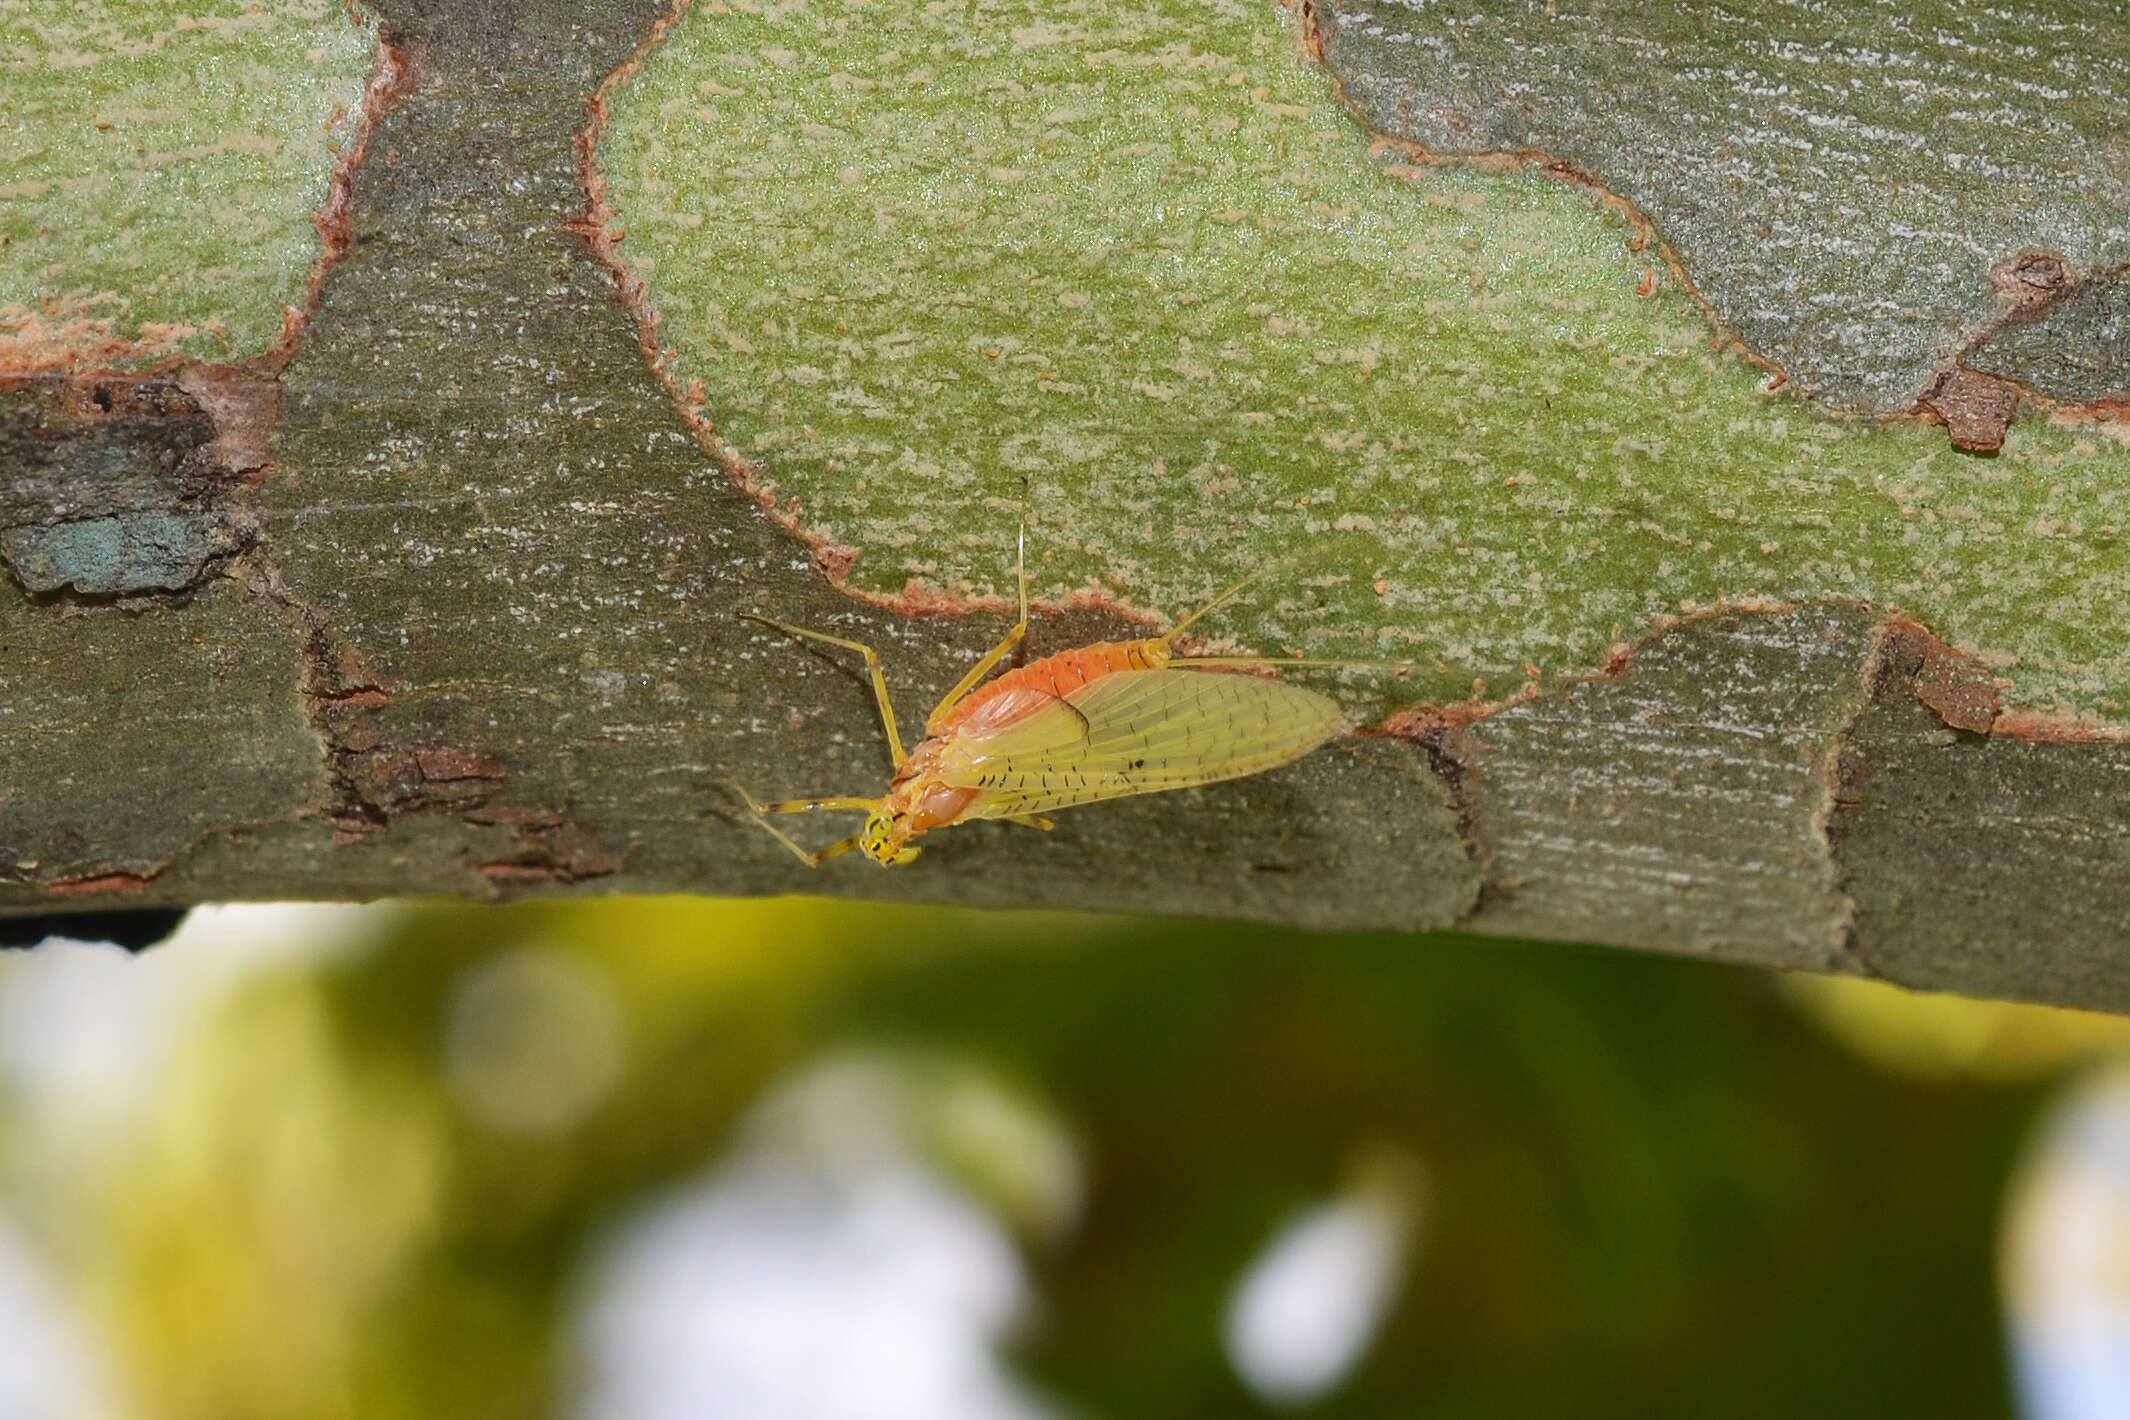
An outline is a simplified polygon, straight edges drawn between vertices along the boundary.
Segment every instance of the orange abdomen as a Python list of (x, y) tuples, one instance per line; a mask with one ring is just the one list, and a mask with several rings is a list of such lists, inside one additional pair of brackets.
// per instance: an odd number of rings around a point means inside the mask
[(927, 737), (939, 737), (956, 731), (989, 729), (1013, 722), (1051, 700), (1066, 698), (1086, 684), (1116, 672), (1162, 668), (1169, 662), (1169, 650), (1158, 638), (1120, 643), (1096, 643), (1034, 661), (984, 684), (950, 709), (945, 716), (927, 725)]

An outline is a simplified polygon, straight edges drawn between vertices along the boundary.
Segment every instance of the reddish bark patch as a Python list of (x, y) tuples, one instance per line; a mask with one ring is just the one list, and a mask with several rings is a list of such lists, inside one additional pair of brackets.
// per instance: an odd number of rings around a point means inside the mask
[(467, 822), (482, 826), (505, 825), (526, 828), (550, 828), (560, 826), (564, 821), (563, 816), (553, 810), (527, 805), (482, 805), (461, 815)]
[(464, 813), (484, 805), (506, 781), (507, 769), (498, 758), (450, 745), (401, 746), (390, 743), (377, 715), (392, 702), (392, 684), (366, 655), (342, 641), (324, 614), (293, 599), (269, 568), (253, 583), (257, 594), (282, 606), (305, 627), (306, 681), (311, 723), (324, 745), (336, 797), (321, 810), (336, 829), (336, 843), (353, 842), (388, 825), (394, 818), (422, 812)]
[(205, 451), (219, 475), (231, 481), (252, 481), (272, 463), (271, 440), (282, 409), (283, 389), (277, 380), (265, 378), (241, 366), (196, 363), (184, 367), (176, 374), (177, 387), (194, 400), (211, 421), (215, 432)]
[(34, 389), (48, 402), (46, 424), (57, 422), (62, 430), (75, 426), (91, 426), (114, 420), (136, 419), (168, 424), (195, 419), (205, 413), (181, 386), (166, 377), (139, 373), (79, 374), (58, 379), (0, 375), (0, 390)]
[(1912, 664), (1912, 689), (1917, 698), (1951, 728), (1978, 734), (1990, 734), (2003, 709), (1996, 678), (1978, 657), (1949, 645), (1915, 622), (1903, 619), (1888, 623), (1885, 653), (1897, 656), (1904, 666)]
[(2079, 277), (2073, 264), (2062, 254), (2046, 249), (2027, 249), (1995, 264), (1990, 269), (1991, 284), (2004, 304), (2003, 319), (2009, 321), (2030, 321), (2044, 313), (2077, 288)]
[(1366, 737), (1400, 738), (1423, 744), (1440, 742), (1447, 736), (1455, 736), (1470, 725), (1512, 705), (1534, 697), (1529, 694), (1521, 694), (1510, 701), (1491, 702), (1474, 699), (1447, 704), (1421, 703), (1398, 708), (1377, 725), (1360, 728), (1356, 733)]
[(118, 317), (95, 314), (101, 303), (48, 296), (35, 309), (18, 302), (0, 308), (0, 379), (113, 368), (123, 365), (166, 369), (178, 359), (182, 343), (197, 332), (194, 326), (144, 322), (136, 336), (118, 334)]
[(113, 893), (133, 894), (143, 892), (148, 886), (153, 876), (127, 872), (114, 872), (88, 876), (56, 879), (46, 885), (49, 892), (55, 896), (74, 897)]
[[(851, 588), (840, 578), (831, 580), (838, 590), (898, 615), (909, 617), (950, 617), (1017, 612), (1018, 598), (998, 593), (984, 596), (941, 588), (911, 576), (898, 593), (873, 593)], [(1031, 613), (1088, 614), (1114, 619), (1136, 627), (1158, 632), (1165, 624), (1162, 618), (1151, 611), (1125, 603), (1104, 587), (1090, 585), (1074, 589), (1059, 603), (1031, 603)], [(1186, 640), (1194, 649), (1204, 644), (1204, 638), (1192, 637)]]
[(504, 767), (500, 761), (491, 756), (453, 748), (418, 748), (413, 751), (413, 757), (425, 781), (433, 783), (501, 779), (504, 775)]
[(389, 742), (377, 714), (393, 703), (391, 682), (366, 655), (341, 640), (320, 612), (294, 603), (269, 573), (260, 594), (281, 602), (306, 625), (307, 692), (311, 723), (323, 743), (336, 796), (322, 811), (336, 829), (336, 843), (352, 843), (387, 826), (393, 819), (417, 813), (449, 813), (472, 819), (507, 782), (507, 766), (495, 756), (453, 745), (400, 746)]
[(1875, 654), (1874, 681), (1879, 694), (1897, 693), (1905, 689), (1950, 728), (1973, 734), (1990, 734), (1997, 731), (2002, 714), (2001, 684), (1979, 657), (1952, 646), (1913, 620), (1898, 616), (1884, 624)]
[(1991, 732), (1998, 737), (2028, 741), (2089, 744), (2130, 742), (2130, 728), (2100, 723), (2089, 719), (2030, 710), (2010, 710), (1999, 714)]
[(957, 594), (931, 585), (913, 577), (907, 581), (901, 591), (877, 600), (902, 616), (917, 617), (955, 616), (983, 612), (1011, 612), (1017, 610), (1018, 600), (1000, 596), (978, 597)]
[(1310, 62), (1321, 65), (1325, 57), (1325, 43), (1315, 0), (1280, 0), (1283, 6), (1294, 5), (1298, 14), (1298, 35), (1302, 51)]
[(432, 746), (403, 749), (384, 744), (367, 708), (357, 712), (346, 709), (347, 700), (320, 707), (320, 722), (331, 727), (330, 742), (336, 780), (343, 790), (344, 802), (332, 816), (342, 830), (357, 833), (383, 826), (390, 819), (423, 812), (464, 813), (482, 806), (505, 782), (504, 765), (492, 757), (454, 747)]
[(1954, 448), (1967, 452), (1990, 453), (2000, 449), (2020, 398), (2022, 388), (2015, 382), (1957, 365), (1940, 373), (1918, 396), (1918, 409), (1944, 422)]

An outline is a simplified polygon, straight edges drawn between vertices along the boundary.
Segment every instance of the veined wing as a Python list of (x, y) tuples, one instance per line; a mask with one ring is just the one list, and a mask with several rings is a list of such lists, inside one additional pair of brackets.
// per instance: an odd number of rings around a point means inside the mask
[(940, 749), (941, 776), (948, 785), (978, 790), (964, 817), (992, 818), (1041, 812), (1106, 799), (1210, 783), (1264, 772), (1298, 759), (1348, 727), (1336, 703), (1305, 688), (1253, 674), (1170, 669), (1110, 673), (997, 729), (953, 737)]

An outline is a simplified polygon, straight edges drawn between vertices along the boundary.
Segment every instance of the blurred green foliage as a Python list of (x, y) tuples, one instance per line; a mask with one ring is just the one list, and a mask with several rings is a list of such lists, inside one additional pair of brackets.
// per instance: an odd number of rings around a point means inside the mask
[[(1993, 1416), (2007, 1411), (1991, 1266), (1998, 1197), (2041, 1086), (1886, 1073), (1836, 1045), (1763, 975), (1673, 960), (1445, 937), (1319, 936), (1239, 926), (786, 901), (617, 900), (409, 910), (376, 949), (265, 971), (196, 1022), (110, 1176), (69, 1179), (70, 1200), (32, 1208), (158, 1417), (541, 1416), (568, 1390), (560, 1338), (592, 1248), (614, 1223), (715, 1160), (742, 1110), (780, 1076), (835, 1049), (882, 1046), (977, 1065), (1060, 1121), (1088, 1172), (1086, 1211), (1074, 1229), (1022, 1229), (1042, 1307), (1013, 1364), (1079, 1414), (1176, 1419), (1259, 1413), (1220, 1352), (1220, 1313), (1239, 1274), (1283, 1220), (1350, 1183), (1357, 1160), (1388, 1151), (1419, 1161), (1428, 1189), (1404, 1296), (1351, 1381), (1307, 1414), (1330, 1416)], [(442, 1053), (468, 973), (524, 948), (582, 965), (612, 988), (624, 1051), (612, 1091), (571, 1129), (513, 1132), (482, 1126), (447, 1080)], [(1011, 1187), (977, 1168), (960, 1176), (1013, 1222)], [(36, 1142), (16, 1119), (6, 1137), (13, 1155)]]

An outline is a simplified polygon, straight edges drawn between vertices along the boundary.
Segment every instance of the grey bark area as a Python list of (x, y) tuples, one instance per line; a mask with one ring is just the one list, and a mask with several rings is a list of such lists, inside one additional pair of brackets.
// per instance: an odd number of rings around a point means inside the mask
[(2063, 402), (2130, 398), (2130, 337), (2121, 295), (2130, 261), (2130, 156), (2122, 116), (2130, 107), (2130, 28), (2115, 0), (2044, 0), (1988, 5), (1952, 0), (1716, 5), (1690, 0), (1631, 6), (1602, 0), (1317, 0), (1324, 61), (1365, 124), (1442, 156), (1515, 155), (1564, 166), (1623, 198), (1649, 219), (1710, 307), (1750, 350), (1774, 363), (1802, 390), (1839, 407), (1885, 413), (1916, 405), (1939, 373), (1961, 360)]
[(2008, 323), (1976, 344), (1963, 363), (1983, 372), (2023, 382), (2073, 400), (2093, 402), (2122, 399), (2130, 389), (2130, 271), (2118, 270), (2112, 278), (2088, 280), (2064, 299), (2029, 318)]
[[(1, 516), (13, 574), (0, 587), (0, 911), (16, 913), (263, 897), (614, 891), (786, 892), (1229, 916), (1321, 927), (1440, 928), (1565, 938), (2095, 1006), (2130, 1008), (2122, 748), (1991, 739), (1993, 692), (1957, 655), (1865, 606), (1785, 607), (1698, 617), (1655, 632), (1586, 683), (1487, 715), (1413, 714), (1265, 777), (1076, 809), (1049, 834), (989, 822), (931, 835), (923, 861), (894, 873), (848, 858), (811, 873), (749, 821), (728, 785), (770, 796), (879, 792), (888, 771), (883, 738), (861, 670), (739, 619), (754, 610), (876, 644), (911, 720), (1005, 630), (1002, 616), (899, 618), (832, 591), (803, 544), (767, 519), (691, 434), (647, 362), (610, 275), (574, 228), (586, 207), (573, 149), (588, 93), (650, 32), (658, 7), (640, 0), (550, 6), (393, 3), (377, 6), (418, 79), (380, 122), (354, 186), (349, 251), (329, 272), (294, 356), (279, 373), (193, 369), (165, 379), (21, 383), (0, 395)], [(1035, 650), (1056, 650), (1134, 628), (1079, 613), (1037, 618)], [(103, 519), (120, 523), (117, 539), (54, 534)]]
[(1911, 656), (1898, 648), (1875, 669), (1884, 683), (1844, 746), (1840, 798), (1830, 828), (1856, 914), (1863, 968), (1914, 984), (1981, 995), (2025, 995), (2027, 981), (2050, 980), (2054, 998), (2121, 1011), (2127, 995), (2123, 940), (2130, 904), (2130, 745), (2029, 742), (1951, 730), (1903, 687), (1915, 673)]
[(1474, 828), (1492, 869), (1493, 892), (1476, 922), (1505, 934), (1571, 940), (1624, 940), (1722, 959), (1836, 970), (1847, 967), (1851, 913), (1821, 831), (1832, 796), (1832, 757), (1846, 727), (1863, 709), (1874, 626), (1857, 608), (1816, 607), (1785, 614), (1747, 613), (1713, 617), (1651, 641), (1618, 673), (1477, 721), (1463, 734), (1463, 754), (1479, 787)]

